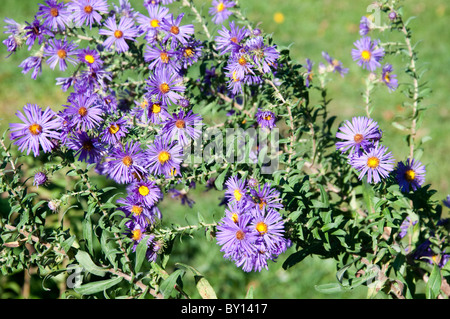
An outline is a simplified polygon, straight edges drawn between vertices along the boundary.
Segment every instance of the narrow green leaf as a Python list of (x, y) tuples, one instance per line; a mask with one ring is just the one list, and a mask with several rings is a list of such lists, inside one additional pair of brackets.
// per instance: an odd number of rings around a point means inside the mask
[(184, 270), (180, 269), (177, 269), (171, 274), (161, 283), (160, 288), (162, 295), (163, 293), (164, 298), (168, 298), (171, 294), (175, 288), (178, 278), (184, 274)]
[(113, 287), (119, 283), (123, 280), (123, 277), (116, 277), (111, 279), (93, 282), (88, 283), (80, 286), (81, 287), (73, 288), (76, 292), (84, 295), (88, 295), (103, 291), (112, 287)]
[(315, 285), (315, 289), (319, 292), (329, 294), (337, 293), (338, 292), (342, 292), (343, 289), (341, 285), (337, 283), (328, 283), (330, 284)]
[(96, 265), (92, 260), (90, 256), (87, 252), (80, 250), (79, 250), (75, 256), (76, 259), (83, 268), (87, 271), (95, 275), (103, 277), (106, 273), (106, 270)]
[(135, 270), (137, 272), (139, 272), (145, 259), (147, 251), (148, 248), (147, 243), (148, 236), (145, 236), (139, 243), (137, 246), (136, 251)]
[(426, 295), (427, 299), (434, 299), (439, 295), (442, 282), (441, 276), (440, 269), (438, 265), (434, 265), (434, 267), (431, 273), (428, 281), (426, 287)]

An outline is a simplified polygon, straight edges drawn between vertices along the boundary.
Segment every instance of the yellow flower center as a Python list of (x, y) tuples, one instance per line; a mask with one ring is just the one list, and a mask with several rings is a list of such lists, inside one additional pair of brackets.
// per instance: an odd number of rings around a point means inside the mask
[(92, 13), (93, 9), (93, 7), (89, 5), (88, 5), (84, 7), (84, 12), (88, 14)]
[(169, 86), (167, 83), (162, 83), (159, 88), (160, 88), (160, 91), (164, 94), (168, 93), (170, 91), (170, 87)]
[(141, 239), (142, 235), (142, 231), (139, 229), (135, 230), (133, 230), (132, 233), (132, 239), (136, 241), (139, 241)]
[(236, 43), (237, 45), (238, 41), (237, 37), (232, 37), (231, 39), (230, 37), (230, 41)]
[(165, 164), (170, 158), (171, 157), (169, 153), (166, 151), (161, 151), (158, 156), (158, 159), (161, 164)]
[(222, 12), (225, 8), (225, 6), (223, 2), (221, 2), (217, 5), (216, 10), (217, 8), (217, 12)]
[(385, 82), (389, 83), (390, 81), (390, 76), (389, 72), (386, 72), (385, 76), (384, 77)]
[(148, 195), (150, 191), (148, 187), (144, 185), (141, 185), (138, 190), (139, 194), (143, 195), (141, 196), (146, 196)]
[(238, 230), (236, 233), (236, 235), (235, 235), (238, 240), (243, 240), (245, 238), (245, 234), (242, 230)]
[(363, 50), (361, 53), (361, 56), (364, 61), (369, 61), (371, 58), (371, 52), (367, 50)]
[(51, 8), (50, 11), (50, 15), (53, 17), (57, 17), (59, 14), (59, 12), (57, 8)]
[(173, 26), (170, 28), (170, 32), (175, 35), (178, 35), (179, 33), (179, 28), (177, 26)]
[(242, 66), (246, 65), (247, 61), (244, 57), (240, 57), (238, 61), (238, 63)]
[(408, 182), (412, 182), (415, 178), (415, 171), (411, 169), (406, 171), (404, 177), (405, 175), (405, 178)]
[(234, 223), (238, 223), (239, 218), (237, 213), (233, 213), (231, 217), (231, 218)]
[(380, 160), (376, 157), (370, 157), (367, 161), (367, 166), (373, 169), (377, 168), (379, 165)]
[(125, 156), (122, 160), (123, 164), (128, 167), (133, 163), (133, 161), (131, 157), (129, 156)]
[(42, 131), (42, 126), (38, 124), (35, 123), (29, 126), (29, 130), (32, 135), (39, 135)]
[(180, 129), (185, 128), (185, 121), (181, 119), (180, 119), (175, 122), (175, 126)]
[(123, 37), (123, 32), (120, 30), (116, 30), (114, 33), (115, 38), (116, 38), (118, 39)]
[(264, 120), (270, 121), (272, 117), (270, 116), (272, 115), (268, 115), (264, 117)]
[(359, 143), (364, 139), (362, 138), (364, 138), (362, 134), (355, 134), (354, 137), (354, 142)]
[(256, 225), (256, 230), (262, 235), (267, 233), (268, 229), (268, 227), (266, 223), (262, 222), (258, 222)]
[(236, 189), (235, 191), (234, 189), (234, 196), (237, 201), (240, 201), (243, 195), (242, 194), (240, 191), (241, 190)]
[(169, 57), (167, 53), (166, 52), (162, 52), (161, 51), (160, 56), (162, 62), (167, 64), (169, 61)]
[(86, 107), (80, 107), (78, 111), (78, 114), (83, 117), (87, 115), (88, 112)]
[(67, 57), (67, 52), (63, 49), (61, 49), (57, 51), (57, 54), (59, 58), (64, 59)]
[(151, 27), (155, 28), (160, 26), (160, 21), (156, 19), (152, 19), (150, 22)]
[(119, 131), (120, 127), (120, 126), (116, 124), (112, 124), (109, 128), (108, 130), (110, 134), (115, 134)]
[(140, 216), (141, 212), (142, 214), (143, 209), (142, 207), (135, 205), (133, 205), (131, 211), (135, 216)]
[(187, 47), (186, 49), (185, 47), (184, 53), (184, 57), (191, 57), (194, 53), (194, 52), (193, 48), (189, 47)]
[(160, 104), (154, 103), (152, 106), (152, 113), (157, 114), (161, 112), (161, 108)]
[(94, 63), (95, 59), (93, 55), (87, 54), (85, 56), (85, 61), (91, 64)]
[(233, 71), (232, 76), (233, 81), (236, 82), (240, 80), (237, 78), (237, 72), (235, 71)]

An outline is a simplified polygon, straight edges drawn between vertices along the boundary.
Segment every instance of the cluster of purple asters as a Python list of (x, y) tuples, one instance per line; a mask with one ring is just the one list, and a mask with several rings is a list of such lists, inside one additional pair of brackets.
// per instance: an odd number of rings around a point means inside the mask
[(351, 121), (346, 120), (337, 132), (336, 137), (340, 140), (336, 144), (336, 148), (343, 153), (348, 152), (348, 163), (358, 171), (360, 180), (367, 175), (367, 183), (377, 183), (386, 178), (393, 172), (402, 192), (416, 191), (425, 182), (425, 167), (421, 162), (414, 159), (408, 159), (404, 162), (398, 162), (397, 166), (394, 170), (394, 159), (392, 153), (387, 151), (389, 149), (381, 144), (382, 132), (377, 122), (371, 118), (363, 117), (353, 117)]
[(217, 227), (217, 242), (220, 246), (225, 258), (234, 261), (237, 266), (242, 268), (245, 272), (260, 271), (264, 268), (268, 269), (268, 260), (274, 260), (290, 246), (290, 241), (284, 237), (284, 222), (279, 210), (283, 208), (279, 192), (268, 183), (261, 185), (254, 179), (247, 180), (232, 176), (227, 181), (225, 195), (226, 204), (225, 215)]
[[(61, 111), (56, 113), (49, 108), (44, 110), (37, 105), (29, 104), (16, 114), (22, 123), (10, 123), (11, 139), (20, 151), (39, 156), (43, 153), (63, 152), (82, 162), (95, 165), (96, 172), (117, 183), (126, 186), (126, 197), (117, 200), (129, 220), (126, 225), (135, 244), (133, 250), (141, 240), (148, 240), (148, 260), (155, 260), (157, 251), (161, 246), (150, 233), (152, 225), (162, 217), (157, 205), (164, 196), (154, 179), (172, 179), (180, 175), (185, 148), (201, 134), (202, 117), (191, 110), (189, 99), (185, 97), (184, 74), (201, 56), (202, 43), (194, 39), (194, 28), (192, 24), (184, 25), (182, 21), (184, 15), (173, 16), (164, 5), (172, 1), (145, 1), (146, 15), (136, 12), (127, 0), (123, 0), (111, 10), (106, 0), (72, 0), (68, 3), (55, 0), (47, 0), (39, 8), (34, 21), (24, 27), (8, 18), (9, 40), (5, 43), (12, 54), (21, 43), (26, 43), (30, 49), (36, 42), (42, 45), (40, 53), (25, 60), (21, 65), (25, 72), (32, 70), (34, 80), (41, 71), (41, 65), (45, 61), (52, 70), (58, 66), (61, 71), (69, 71), (68, 64), (77, 66), (70, 76), (56, 79), (64, 91), (71, 90)], [(148, 64), (148, 77), (146, 89), (138, 95), (122, 97), (111, 83), (115, 74), (108, 69), (114, 57), (109, 51), (114, 50), (118, 54), (126, 54), (132, 41), (137, 41), (141, 36), (147, 45), (143, 57)], [(63, 31), (68, 26), (98, 28), (98, 34), (103, 41), (100, 46), (82, 46), (82, 41), (70, 42)], [(143, 143), (136, 123), (144, 128), (151, 127), (154, 133)], [(37, 173), (34, 182), (35, 186), (43, 185), (46, 176)]]

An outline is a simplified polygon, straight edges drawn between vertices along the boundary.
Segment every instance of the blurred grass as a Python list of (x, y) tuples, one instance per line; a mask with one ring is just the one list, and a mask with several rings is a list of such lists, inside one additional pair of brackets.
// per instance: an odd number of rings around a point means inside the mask
[[(364, 115), (361, 93), (365, 74), (351, 59), (350, 53), (355, 40), (359, 38), (358, 29), (360, 17), (367, 14), (366, 9), (372, 1), (294, 0), (273, 1), (241, 0), (240, 4), (250, 21), (256, 23), (261, 22), (260, 27), (265, 33), (272, 33), (275, 41), (280, 47), (289, 45), (293, 59), (303, 64), (307, 57), (319, 64), (321, 60), (321, 51), (327, 51), (332, 56), (342, 61), (351, 70), (344, 80), (337, 76), (329, 86), (329, 96), (333, 98), (329, 107), (331, 114), (337, 116), (338, 122), (356, 115)], [(362, 287), (353, 291), (330, 295), (320, 293), (314, 289), (315, 285), (336, 282), (334, 261), (310, 257), (285, 272), (280, 266), (289, 253), (282, 255), (277, 263), (270, 264), (270, 271), (253, 274), (245, 274), (232, 263), (224, 260), (215, 241), (207, 241), (199, 231), (193, 238), (183, 238), (183, 243), (175, 245), (170, 265), (180, 261), (198, 269), (212, 283), (220, 298), (242, 298), (251, 285), (254, 289), (254, 298), (365, 298), (367, 290)], [(414, 40), (424, 40), (418, 47), (420, 63), (429, 62), (426, 78), (434, 92), (423, 102), (435, 106), (427, 111), (419, 136), (429, 135), (432, 139), (424, 145), (425, 150), (421, 161), (427, 165), (427, 183), (431, 183), (438, 192), (434, 198), (439, 201), (450, 192), (448, 178), (450, 171), (446, 158), (450, 151), (449, 143), (448, 70), (450, 66), (450, 30), (446, 24), (450, 17), (450, 3), (446, 0), (408, 0), (405, 15), (417, 15), (411, 25)], [(22, 74), (18, 66), (29, 54), (26, 47), (6, 60), (8, 54), (2, 44), (0, 51), (0, 127), (1, 134), (7, 127), (7, 123), (15, 120), (14, 113), (28, 103), (35, 103), (44, 107), (49, 106), (56, 110), (61, 109), (67, 95), (55, 85), (55, 78), (63, 74), (58, 71), (52, 71), (44, 64), (42, 76), (33, 81), (28, 74)], [(397, 160), (405, 159), (408, 153), (403, 133), (395, 129), (391, 124), (395, 116), (407, 112), (401, 105), (405, 97), (399, 92), (389, 94), (387, 90), (378, 89), (373, 98), (375, 109), (373, 116), (380, 124), (385, 134), (384, 142), (393, 152)], [(224, 209), (218, 205), (221, 192), (211, 191), (205, 195), (199, 185), (189, 196), (197, 202), (193, 208), (181, 206), (178, 201), (167, 196), (161, 205), (165, 223), (177, 223), (184, 225), (189, 222), (195, 222), (199, 211), (207, 220), (220, 220)], [(0, 9), (0, 18), (8, 17), (20, 22), (31, 21), (40, 0), (3, 0)], [(405, 63), (400, 57), (388, 57), (398, 74)], [(192, 276), (186, 274), (186, 290), (196, 297)], [(205, 14), (211, 1), (196, 0), (197, 4), (202, 5)], [(142, 0), (130, 0), (134, 7), (141, 11)], [(40, 286), (34, 291), (38, 298)], [(2, 32), (0, 39), (4, 41), (6, 37)], [(399, 75), (400, 81), (407, 78)], [(390, 37), (388, 33), (380, 37)]]

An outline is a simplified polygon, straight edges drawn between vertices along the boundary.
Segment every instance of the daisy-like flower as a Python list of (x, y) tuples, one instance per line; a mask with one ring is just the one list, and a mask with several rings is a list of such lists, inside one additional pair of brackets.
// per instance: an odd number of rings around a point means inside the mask
[(21, 64), (18, 66), (24, 70), (20, 71), (24, 74), (28, 73), (31, 69), (32, 71), (31, 78), (35, 80), (38, 76), (42, 74), (42, 65), (43, 57), (41, 56), (31, 56), (22, 61)]
[(71, 22), (72, 18), (66, 4), (62, 2), (58, 2), (57, 0), (46, 0), (45, 4), (39, 4), (39, 8), (36, 16), (43, 18), (43, 25), (55, 31), (58, 30), (65, 30), (66, 26)]
[(305, 78), (305, 85), (306, 87), (310, 87), (313, 77), (314, 74), (312, 70), (314, 64), (311, 60), (307, 58), (306, 61), (306, 67), (307, 71), (304, 76)]
[(257, 241), (262, 242), (266, 249), (267, 250), (271, 250), (283, 244), (280, 243), (285, 241), (284, 234), (284, 222), (280, 213), (273, 209), (268, 209), (264, 210), (254, 209), (252, 213), (254, 217), (251, 223), (252, 226), (258, 235), (259, 236)]
[(144, 60), (150, 63), (148, 67), (152, 70), (156, 68), (168, 68), (170, 73), (175, 73), (179, 72), (181, 66), (178, 58), (175, 51), (160, 45), (161, 44), (154, 44), (152, 45), (147, 45), (144, 54)]
[(102, 141), (110, 145), (114, 145), (118, 143), (123, 137), (127, 135), (129, 126), (126, 119), (124, 118), (118, 120), (110, 122), (108, 126), (104, 128), (103, 132), (101, 137)]
[(404, 238), (407, 234), (410, 227), (415, 225), (416, 223), (417, 225), (418, 220), (416, 220), (413, 222), (409, 216), (407, 216), (400, 226), (399, 238)]
[(44, 56), (49, 57), (46, 62), (50, 66), (51, 70), (55, 68), (57, 64), (59, 64), (59, 68), (62, 72), (67, 69), (67, 61), (73, 65), (77, 65), (77, 61), (71, 56), (75, 56), (77, 53), (76, 49), (78, 46), (72, 42), (68, 42), (64, 39), (49, 39), (48, 44), (44, 49)]
[(177, 50), (177, 55), (184, 69), (185, 68), (186, 69), (193, 64), (198, 61), (198, 60), (202, 55), (202, 49), (203, 47), (202, 42), (194, 39), (190, 41)]
[(169, 13), (169, 9), (165, 7), (157, 5), (152, 5), (148, 6), (147, 5), (148, 17), (140, 13), (138, 15), (136, 18), (137, 24), (138, 22), (138, 27), (141, 32), (154, 34), (161, 29), (162, 21)]
[(422, 186), (425, 181), (425, 172), (426, 174), (425, 166), (421, 162), (414, 159), (411, 160), (408, 158), (405, 163), (401, 162), (397, 163), (396, 174), (396, 179), (399, 185), (402, 192), (409, 192), (410, 190), (415, 191)]
[(284, 208), (281, 202), (280, 193), (274, 188), (272, 188), (270, 183), (266, 183), (263, 185), (259, 185), (254, 189), (250, 189), (250, 197), (252, 205), (256, 208), (260, 210), (269, 209), (275, 209), (275, 210)]
[(234, 7), (237, 4), (233, 1), (229, 0), (212, 0), (212, 7), (209, 8), (209, 13), (212, 17), (212, 21), (216, 24), (221, 24), (226, 20), (227, 20), (232, 13), (232, 12), (227, 9)]
[(128, 184), (138, 179), (142, 179), (146, 174), (146, 162), (145, 154), (141, 148), (140, 143), (129, 142), (123, 146), (115, 146), (109, 153), (109, 155), (106, 160), (106, 173), (108, 177), (121, 184)]
[(383, 48), (378, 47), (378, 41), (374, 41), (369, 37), (366, 36), (356, 41), (354, 44), (356, 47), (356, 49), (352, 49), (352, 56), (353, 60), (357, 62), (358, 65), (363, 67), (363, 69), (367, 69), (372, 72), (376, 70), (376, 68), (381, 67), (380, 61), (383, 59), (385, 53)]
[(128, 0), (119, 0), (119, 6), (118, 6), (114, 4), (114, 11), (117, 16), (121, 17), (125, 17), (133, 19), (137, 17), (138, 13), (132, 7)]
[(343, 153), (350, 149), (350, 153), (356, 153), (360, 152), (360, 149), (369, 150), (373, 145), (373, 140), (379, 140), (380, 136), (379, 126), (377, 122), (370, 118), (364, 117), (353, 117), (351, 122), (347, 120), (345, 122), (339, 129), (336, 135), (336, 137), (344, 141), (341, 142), (337, 142), (336, 145), (337, 150), (341, 150), (342, 154)]
[(48, 178), (47, 174), (43, 171), (39, 171), (34, 175), (33, 184), (34, 186), (38, 187), (43, 185), (47, 183), (48, 182)]
[(117, 26), (115, 14), (114, 16), (110, 17), (105, 21), (104, 25), (107, 29), (103, 28), (99, 30), (99, 34), (109, 36), (104, 42), (105, 49), (110, 49), (114, 43), (115, 47), (115, 50), (120, 53), (123, 52), (128, 51), (129, 47), (126, 41), (127, 40), (135, 41), (135, 39), (138, 35), (138, 30), (134, 23), (133, 19), (125, 17), (121, 17), (119, 22)]
[(168, 109), (167, 105), (165, 105), (160, 101), (156, 101), (148, 103), (147, 102), (148, 106), (147, 117), (150, 122), (156, 124), (162, 124), (169, 116)]
[(359, 33), (361, 36), (365, 36), (366, 35), (370, 32), (372, 23), (371, 22), (366, 16), (362, 16), (361, 21), (360, 19), (359, 29)]
[(160, 210), (156, 209), (152, 209), (156, 206), (149, 208), (144, 204), (135, 196), (131, 195), (124, 198), (117, 199), (117, 203), (121, 205), (121, 209), (125, 212), (126, 216), (131, 218), (134, 222), (140, 225), (145, 228), (156, 220), (156, 218), (161, 218)]
[(237, 53), (241, 49), (243, 40), (248, 36), (249, 32), (247, 28), (245, 27), (240, 28), (235, 25), (234, 21), (229, 22), (230, 31), (224, 26), (222, 26), (222, 29), (218, 31), (219, 35), (220, 36), (216, 36), (215, 40), (217, 47), (217, 51), (222, 55), (228, 52)]
[(176, 104), (181, 97), (181, 95), (177, 92), (184, 92), (185, 88), (184, 86), (178, 85), (182, 80), (177, 73), (172, 73), (168, 70), (164, 68), (157, 68), (148, 80), (147, 83), (147, 93), (151, 100), (151, 96), (152, 96), (166, 105), (169, 105), (173, 103)]
[(101, 68), (104, 62), (101, 60), (100, 55), (97, 50), (93, 49), (92, 49), (88, 47), (78, 51), (77, 55), (79, 59), (80, 62), (84, 63), (91, 68), (91, 69), (96, 70)]
[(145, 205), (149, 208), (153, 207), (157, 202), (163, 198), (163, 194), (157, 185), (152, 181), (146, 180), (137, 181), (133, 182), (127, 186), (127, 192), (129, 196), (135, 196), (136, 200)]
[(229, 201), (230, 203), (235, 202), (245, 202), (247, 199), (247, 193), (246, 180), (244, 179), (239, 179), (237, 175), (230, 177), (225, 184), (226, 187), (225, 196)]
[(271, 72), (271, 66), (275, 65), (275, 63), (279, 57), (279, 54), (275, 46), (270, 46), (265, 44), (262, 36), (258, 36), (249, 39), (246, 43), (247, 50), (252, 54), (253, 60), (256, 64), (260, 66), (264, 73), (267, 73)]
[(183, 148), (175, 141), (170, 141), (169, 136), (164, 135), (162, 136), (155, 136), (154, 143), (150, 145), (147, 151), (147, 157), (149, 164), (149, 169), (150, 173), (157, 175), (163, 175), (167, 178), (180, 174), (180, 165), (183, 160)]
[(27, 22), (26, 21), (27, 27), (26, 25), (24, 29), (26, 33), (26, 45), (28, 45), (28, 50), (31, 50), (32, 46), (34, 45), (36, 40), (38, 40), (38, 44), (40, 45), (46, 40), (46, 36), (51, 37), (55, 36), (54, 35), (47, 27), (42, 25), (40, 20), (36, 17), (31, 24)]
[(202, 117), (198, 114), (193, 113), (192, 110), (188, 111), (186, 114), (184, 110), (182, 110), (177, 114), (173, 113), (171, 117), (167, 118), (163, 130), (165, 135), (169, 137), (171, 141), (177, 141), (183, 147), (189, 144), (190, 141), (198, 138), (201, 134), (202, 121)]
[(74, 21), (77, 27), (81, 27), (83, 25), (89, 25), (91, 30), (94, 23), (100, 24), (102, 19), (101, 14), (105, 14), (109, 12), (107, 0), (71, 0), (71, 3), (69, 4), (69, 8), (73, 13)]
[(88, 96), (84, 94), (74, 94), (74, 97), (70, 99), (70, 104), (65, 110), (65, 114), (69, 115), (72, 118), (75, 128), (83, 130), (83, 131), (91, 129), (99, 125), (102, 120), (101, 116), (102, 110), (98, 101), (98, 95), (94, 94)]
[(234, 55), (233, 55), (229, 58), (227, 67), (226, 69), (234, 76), (240, 79), (244, 79), (247, 74), (254, 74), (253, 69), (253, 67), (250, 56), (244, 52), (245, 53), (238, 53)]
[(258, 109), (258, 111), (255, 115), (258, 125), (262, 128), (266, 128), (271, 129), (275, 127), (276, 117), (274, 113), (270, 111), (264, 111), (260, 109)]
[(73, 136), (69, 137), (66, 144), (68, 148), (74, 150), (75, 152), (74, 156), (77, 157), (78, 155), (78, 160), (91, 164), (94, 163), (99, 163), (103, 156), (103, 152), (105, 151), (104, 145), (100, 142), (98, 138), (88, 135), (88, 133), (82, 131), (80, 132), (76, 132)]
[(168, 33), (164, 39), (165, 43), (170, 37), (172, 40), (171, 44), (173, 48), (179, 43), (185, 45), (194, 33), (194, 27), (192, 24), (180, 26), (181, 22), (184, 16), (184, 13), (180, 13), (175, 20), (174, 15), (170, 14), (163, 18), (162, 23), (161, 29)]
[(32, 151), (36, 157), (40, 154), (40, 146), (45, 153), (52, 151), (54, 145), (50, 139), (59, 139), (59, 134), (58, 130), (59, 126), (59, 122), (54, 112), (48, 107), (44, 112), (38, 105), (32, 104), (26, 104), (23, 109), (23, 114), (20, 110), (15, 115), (24, 123), (11, 123), (9, 124), (11, 132), (10, 139), (14, 140), (13, 144), (18, 146), (19, 151), (23, 152), (26, 151), (27, 155)]
[(398, 87), (398, 80), (396, 79), (397, 75), (393, 74), (392, 75), (393, 69), (393, 68), (391, 64), (387, 64), (383, 67), (382, 72), (382, 80), (386, 85), (390, 91), (395, 91)]
[(362, 155), (352, 157), (350, 164), (356, 169), (360, 172), (358, 177), (360, 181), (367, 174), (367, 183), (379, 183), (382, 179), (387, 177), (394, 168), (394, 159), (392, 153), (388, 151), (387, 147), (384, 146), (377, 142), (369, 151), (364, 151)]
[(329, 69), (333, 72), (338, 72), (343, 78), (345, 74), (348, 73), (349, 69), (344, 67), (343, 66), (342, 62), (337, 60), (337, 59), (331, 57), (328, 53), (328, 52), (323, 51), (322, 54), (323, 58), (327, 61), (328, 65), (328, 69)]

